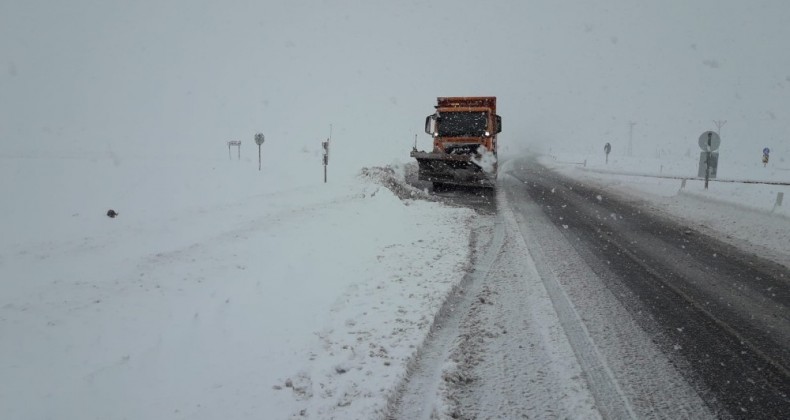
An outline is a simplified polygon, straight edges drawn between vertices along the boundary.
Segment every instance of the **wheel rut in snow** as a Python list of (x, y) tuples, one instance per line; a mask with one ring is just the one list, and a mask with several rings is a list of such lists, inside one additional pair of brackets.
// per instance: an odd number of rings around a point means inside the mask
[[(457, 290), (444, 304), (428, 338), (410, 364), (402, 385), (393, 397), (387, 414), (387, 418), (432, 418), (441, 417), (464, 418), (492, 417), (496, 418), (537, 417), (601, 418), (600, 413), (583, 371), (568, 340), (565, 327), (559, 318), (543, 282), (537, 272), (512, 214), (504, 210), (477, 231), (475, 270), (464, 278)], [(606, 413), (629, 416), (626, 404), (616, 390), (608, 392)], [(497, 195), (497, 207), (502, 208), (503, 198)]]
[(640, 328), (614, 294), (577, 253), (573, 245), (566, 240), (560, 230), (549, 222), (538, 204), (523, 193), (523, 181), (508, 184), (507, 195), (530, 253), (562, 319), (573, 348), (583, 367), (596, 401), (604, 417), (620, 417), (610, 408), (622, 401), (629, 416), (639, 418), (712, 418), (702, 399), (652, 341), (650, 335)]
[(479, 225), (473, 228), (471, 239), (473, 271), (467, 273), (454, 289), (438, 311), (427, 338), (407, 367), (407, 373), (399, 388), (389, 402), (386, 419), (408, 419), (431, 418), (446, 415), (447, 408), (444, 402), (446, 365), (458, 336), (461, 315), (469, 311), (476, 291), (480, 286), (487, 273), (491, 271), (495, 259), (504, 242), (504, 231), (499, 220), (494, 216), (481, 217)]
[[(547, 256), (543, 249), (522, 232), (522, 238), (527, 244), (528, 252), (534, 262), (535, 268), (546, 289), (565, 333), (595, 398), (597, 408), (604, 418), (636, 418), (633, 408), (621, 389), (605, 357), (601, 355), (586, 326), (550, 266), (558, 261)], [(515, 228), (520, 231), (521, 226), (514, 221)]]
[[(488, 273), (470, 311), (463, 318), (458, 345), (451, 357), (457, 368), (448, 375), (451, 380), (447, 396), (455, 418), (599, 418), (607, 412), (600, 411), (581, 365), (568, 338), (567, 327), (560, 318), (543, 280), (538, 273), (504, 195), (500, 193), (497, 197), (497, 207), (506, 233), (504, 245), (500, 250), (494, 269)], [(608, 412), (617, 414), (628, 413), (627, 407), (616, 391), (607, 393)]]

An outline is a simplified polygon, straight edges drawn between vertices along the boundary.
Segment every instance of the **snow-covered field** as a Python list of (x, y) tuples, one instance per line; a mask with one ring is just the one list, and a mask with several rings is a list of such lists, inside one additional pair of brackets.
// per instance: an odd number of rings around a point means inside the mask
[[(313, 177), (282, 177), (282, 167), (257, 169), (257, 162), (236, 160), (124, 160), (109, 158), (2, 158), (2, 183), (0, 265), (0, 419), (45, 418), (284, 418), (305, 409), (314, 417), (329, 417), (331, 410), (344, 410), (342, 417), (365, 417), (386, 403), (387, 393), (404, 373), (404, 364), (423, 338), (442, 299), (467, 267), (469, 225), (474, 213), (421, 200), (403, 201), (369, 177), (346, 177), (323, 184), (319, 162), (310, 159)], [(121, 215), (113, 219), (104, 215), (111, 207)]]
[[(0, 418), (285, 418), (303, 413), (311, 417), (369, 418), (384, 409), (448, 292), (469, 270), (469, 237), (477, 219), (472, 211), (424, 200), (420, 191), (407, 191), (403, 200), (381, 184), (381, 178), (402, 177), (396, 164), (394, 172), (371, 171), (369, 176), (339, 176), (324, 185), (314, 160), (297, 176), (280, 176), (289, 169), (272, 163), (259, 172), (253, 160), (125, 159), (109, 156), (90, 158), (2, 157), (2, 183), (0, 273)], [(654, 203), (657, 208), (682, 216), (737, 240), (773, 252), (778, 259), (787, 258), (789, 221), (785, 207), (772, 209), (771, 195), (788, 187), (715, 183), (706, 191), (693, 181), (678, 193), (680, 181), (592, 172), (606, 168), (610, 172), (649, 173), (650, 162), (618, 159), (605, 165), (589, 161), (585, 169), (546, 158), (545, 162), (573, 176), (581, 176)], [(114, 219), (104, 215), (110, 207), (121, 213)]]

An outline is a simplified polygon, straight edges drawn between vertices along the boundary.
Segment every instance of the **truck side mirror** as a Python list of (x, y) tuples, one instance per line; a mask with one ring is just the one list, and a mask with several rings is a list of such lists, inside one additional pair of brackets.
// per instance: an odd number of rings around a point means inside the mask
[(502, 121), (501, 116), (497, 115), (495, 116), (496, 120), (496, 133), (500, 133), (502, 130)]
[(433, 135), (435, 131), (435, 115), (431, 115), (427, 116), (425, 120), (425, 132), (430, 135), (433, 136)]

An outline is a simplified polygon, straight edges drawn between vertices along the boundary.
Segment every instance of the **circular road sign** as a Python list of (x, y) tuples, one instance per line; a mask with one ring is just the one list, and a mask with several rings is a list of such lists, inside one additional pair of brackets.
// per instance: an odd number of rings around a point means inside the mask
[(261, 145), (264, 143), (264, 135), (261, 133), (257, 133), (255, 136), (255, 140), (256, 144), (260, 146)]
[(763, 154), (765, 155), (769, 155), (770, 151), (770, 149), (766, 147), (766, 148), (763, 149)]
[(710, 152), (718, 150), (720, 143), (720, 138), (718, 134), (712, 131), (705, 131), (699, 138), (699, 146), (703, 151)]

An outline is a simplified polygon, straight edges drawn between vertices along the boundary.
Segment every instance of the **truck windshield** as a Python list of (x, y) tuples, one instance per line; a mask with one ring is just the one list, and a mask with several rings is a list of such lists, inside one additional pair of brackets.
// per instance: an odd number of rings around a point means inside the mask
[(487, 112), (441, 112), (437, 122), (438, 135), (446, 137), (463, 137), (461, 136), (476, 137), (483, 136), (487, 128)]

